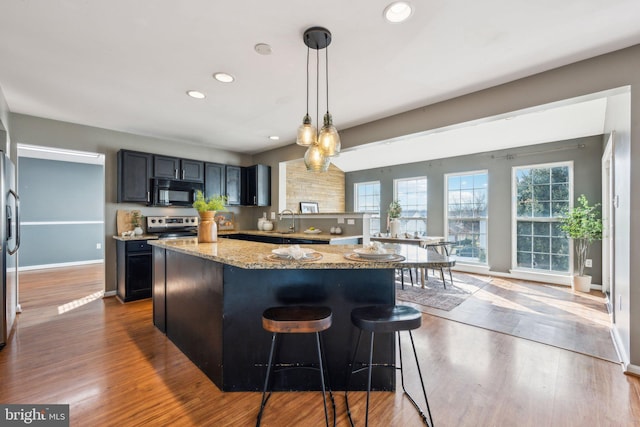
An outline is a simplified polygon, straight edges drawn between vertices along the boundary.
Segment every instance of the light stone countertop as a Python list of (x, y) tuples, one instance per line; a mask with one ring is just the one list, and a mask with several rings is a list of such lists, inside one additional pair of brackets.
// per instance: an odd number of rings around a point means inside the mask
[(272, 250), (281, 247), (288, 247), (288, 245), (279, 245), (221, 238), (215, 243), (198, 243), (196, 238), (188, 239), (154, 240), (147, 241), (150, 245), (246, 269), (381, 269), (419, 267), (436, 268), (453, 266), (455, 262), (433, 251), (429, 251), (414, 245), (394, 245), (396, 253), (405, 257), (404, 261), (351, 260), (344, 257), (348, 254), (353, 254), (353, 249), (363, 247), (359, 245), (332, 245), (324, 244), (300, 245), (300, 247), (312, 249), (322, 255), (319, 260), (288, 260), (272, 259)]
[(361, 235), (330, 234), (329, 232), (313, 233), (296, 232), (291, 233), (276, 231), (246, 230), (234, 230), (228, 231), (223, 230), (218, 231), (218, 235), (222, 236), (234, 234), (245, 234), (259, 236), (281, 237), (286, 238), (311, 240), (330, 241), (336, 242), (342, 239), (347, 239), (360, 238), (363, 236)]
[(143, 234), (143, 235), (123, 236), (118, 236), (116, 235), (112, 236), (115, 240), (124, 241), (140, 241), (153, 240), (158, 239), (158, 236), (154, 235), (149, 235)]

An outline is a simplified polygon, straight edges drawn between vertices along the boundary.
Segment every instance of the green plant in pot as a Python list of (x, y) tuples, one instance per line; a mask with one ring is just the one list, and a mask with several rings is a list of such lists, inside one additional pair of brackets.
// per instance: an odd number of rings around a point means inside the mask
[(217, 226), (215, 220), (216, 212), (224, 209), (226, 202), (226, 197), (221, 195), (205, 198), (202, 191), (197, 191), (193, 206), (198, 212), (200, 216), (200, 221), (198, 225), (198, 243), (212, 243), (217, 241)]
[(402, 208), (398, 200), (391, 202), (389, 206), (388, 213), (389, 222), (388, 226), (390, 234), (390, 237), (398, 237), (400, 233), (400, 221), (399, 219), (401, 215)]
[(134, 210), (132, 211), (131, 212), (131, 225), (134, 229), (134, 234), (137, 235), (142, 235), (144, 231), (142, 230), (143, 217), (139, 210)]
[(203, 192), (198, 190), (194, 201), (193, 206), (199, 213), (208, 212), (214, 212), (223, 210), (225, 206), (227, 200), (226, 196), (219, 195), (206, 198), (204, 197)]
[(591, 276), (585, 275), (584, 271), (590, 248), (593, 242), (602, 239), (603, 224), (598, 210), (600, 203), (590, 206), (586, 197), (582, 194), (578, 199), (578, 205), (567, 211), (566, 216), (562, 219), (561, 228), (566, 234), (570, 238), (574, 241), (574, 247), (577, 255), (578, 271), (578, 275), (574, 277), (574, 289), (585, 292), (590, 291), (591, 280)]

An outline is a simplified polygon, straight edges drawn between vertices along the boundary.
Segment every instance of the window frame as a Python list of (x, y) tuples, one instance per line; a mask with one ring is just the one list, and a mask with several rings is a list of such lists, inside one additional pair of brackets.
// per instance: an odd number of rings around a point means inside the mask
[[(428, 178), (425, 174), (425, 176), (421, 176), (402, 178), (395, 178), (393, 181), (393, 200), (399, 200), (404, 214), (406, 206), (398, 197), (398, 182), (409, 181), (425, 180), (425, 194), (424, 203), (425, 217), (406, 217), (401, 215), (399, 219), (402, 225), (403, 220), (404, 222), (404, 228), (406, 233), (406, 221), (418, 221), (422, 220), (424, 224), (425, 236), (428, 232), (427, 228), (428, 212)], [(418, 228), (416, 225), (416, 231)]]
[[(518, 271), (533, 274), (563, 276), (572, 276), (574, 273), (574, 259), (573, 240), (567, 237), (568, 241), (569, 264), (569, 268), (568, 272), (550, 269), (548, 270), (529, 268), (518, 266), (517, 257), (518, 250), (517, 241), (518, 236), (517, 232), (518, 226), (518, 221), (525, 221), (517, 216), (518, 206), (517, 179), (517, 171), (521, 169), (538, 169), (560, 167), (567, 166), (569, 169), (568, 173), (569, 193), (568, 197), (569, 209), (573, 208), (574, 202), (574, 161), (570, 160), (568, 161), (551, 162), (536, 164), (529, 164), (513, 166), (511, 176), (511, 271)], [(526, 219), (526, 221), (536, 223), (556, 223), (561, 221), (562, 216), (554, 217), (531, 217)]]
[[(353, 197), (354, 195), (354, 212), (362, 213), (366, 213), (370, 215), (371, 219), (370, 224), (370, 230), (371, 234), (380, 232), (381, 205), (381, 184), (379, 180), (373, 181), (357, 182), (353, 184), (354, 186)], [(365, 211), (360, 211), (359, 200), (359, 192), (358, 187), (361, 185), (371, 185), (376, 183), (378, 187), (378, 211), (377, 215), (373, 213)], [(377, 231), (374, 231), (376, 227), (372, 227), (377, 223)]]
[[(461, 172), (453, 172), (444, 174), (444, 232), (445, 240), (450, 242), (449, 233), (449, 223), (450, 219), (449, 214), (449, 177), (454, 176), (458, 176), (458, 177), (482, 174), (486, 175), (487, 179), (486, 192), (486, 215), (483, 217), (465, 217), (460, 219), (473, 220), (477, 218), (485, 220), (486, 233), (485, 261), (476, 260), (472, 258), (461, 257), (459, 254), (457, 258), (460, 262), (477, 265), (488, 266), (489, 264), (489, 228), (490, 230), (489, 221), (489, 170), (487, 169)], [(459, 218), (453, 218), (454, 220)]]

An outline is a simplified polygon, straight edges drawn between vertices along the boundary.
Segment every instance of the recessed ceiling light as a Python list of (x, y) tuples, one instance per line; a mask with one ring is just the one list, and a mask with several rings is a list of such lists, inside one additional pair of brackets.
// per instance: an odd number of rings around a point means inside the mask
[(194, 90), (190, 90), (186, 92), (190, 97), (198, 99), (203, 99), (207, 96), (201, 92)]
[(227, 73), (221, 72), (217, 72), (213, 74), (213, 77), (218, 81), (224, 83), (230, 83), (234, 81), (235, 80), (233, 76)]
[(402, 1), (398, 1), (390, 4), (384, 9), (384, 16), (386, 20), (392, 23), (398, 23), (403, 22), (409, 18), (412, 14), (413, 10), (411, 4), (407, 2)]
[(265, 43), (259, 43), (254, 46), (254, 50), (259, 54), (264, 55), (269, 55), (273, 52), (271, 46)]
[(275, 135), (271, 135), (273, 136), (269, 136), (269, 139), (275, 141), (276, 141), (280, 139), (279, 136)]

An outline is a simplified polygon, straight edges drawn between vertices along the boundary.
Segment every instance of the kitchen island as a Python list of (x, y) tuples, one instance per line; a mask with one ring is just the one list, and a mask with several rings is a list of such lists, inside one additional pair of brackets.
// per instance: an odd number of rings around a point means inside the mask
[[(325, 305), (333, 310), (333, 326), (323, 333), (332, 389), (343, 390), (350, 353), (357, 337), (357, 330), (351, 325), (350, 312), (355, 307), (373, 304), (393, 304), (395, 300), (395, 268), (432, 267), (447, 260), (416, 246), (398, 245), (397, 252), (405, 259), (396, 261), (362, 261), (347, 255), (360, 246), (346, 245), (308, 245), (319, 254), (311, 260), (291, 260), (273, 259), (272, 252), (278, 245), (237, 240), (219, 239), (217, 243), (198, 244), (196, 239), (148, 241), (153, 247), (153, 310), (154, 324), (223, 391), (257, 391), (262, 389), (271, 335), (262, 329), (261, 316), (266, 307), (282, 305)], [(282, 336), (278, 361), (315, 361), (313, 335)], [(318, 390), (317, 373), (309, 370), (290, 370), (274, 376), (274, 390)], [(393, 363), (396, 357), (393, 335), (376, 337), (375, 363)], [(395, 386), (395, 371), (377, 369), (373, 379), (374, 390), (393, 390)], [(354, 388), (364, 389), (366, 381), (363, 376), (351, 382)]]

